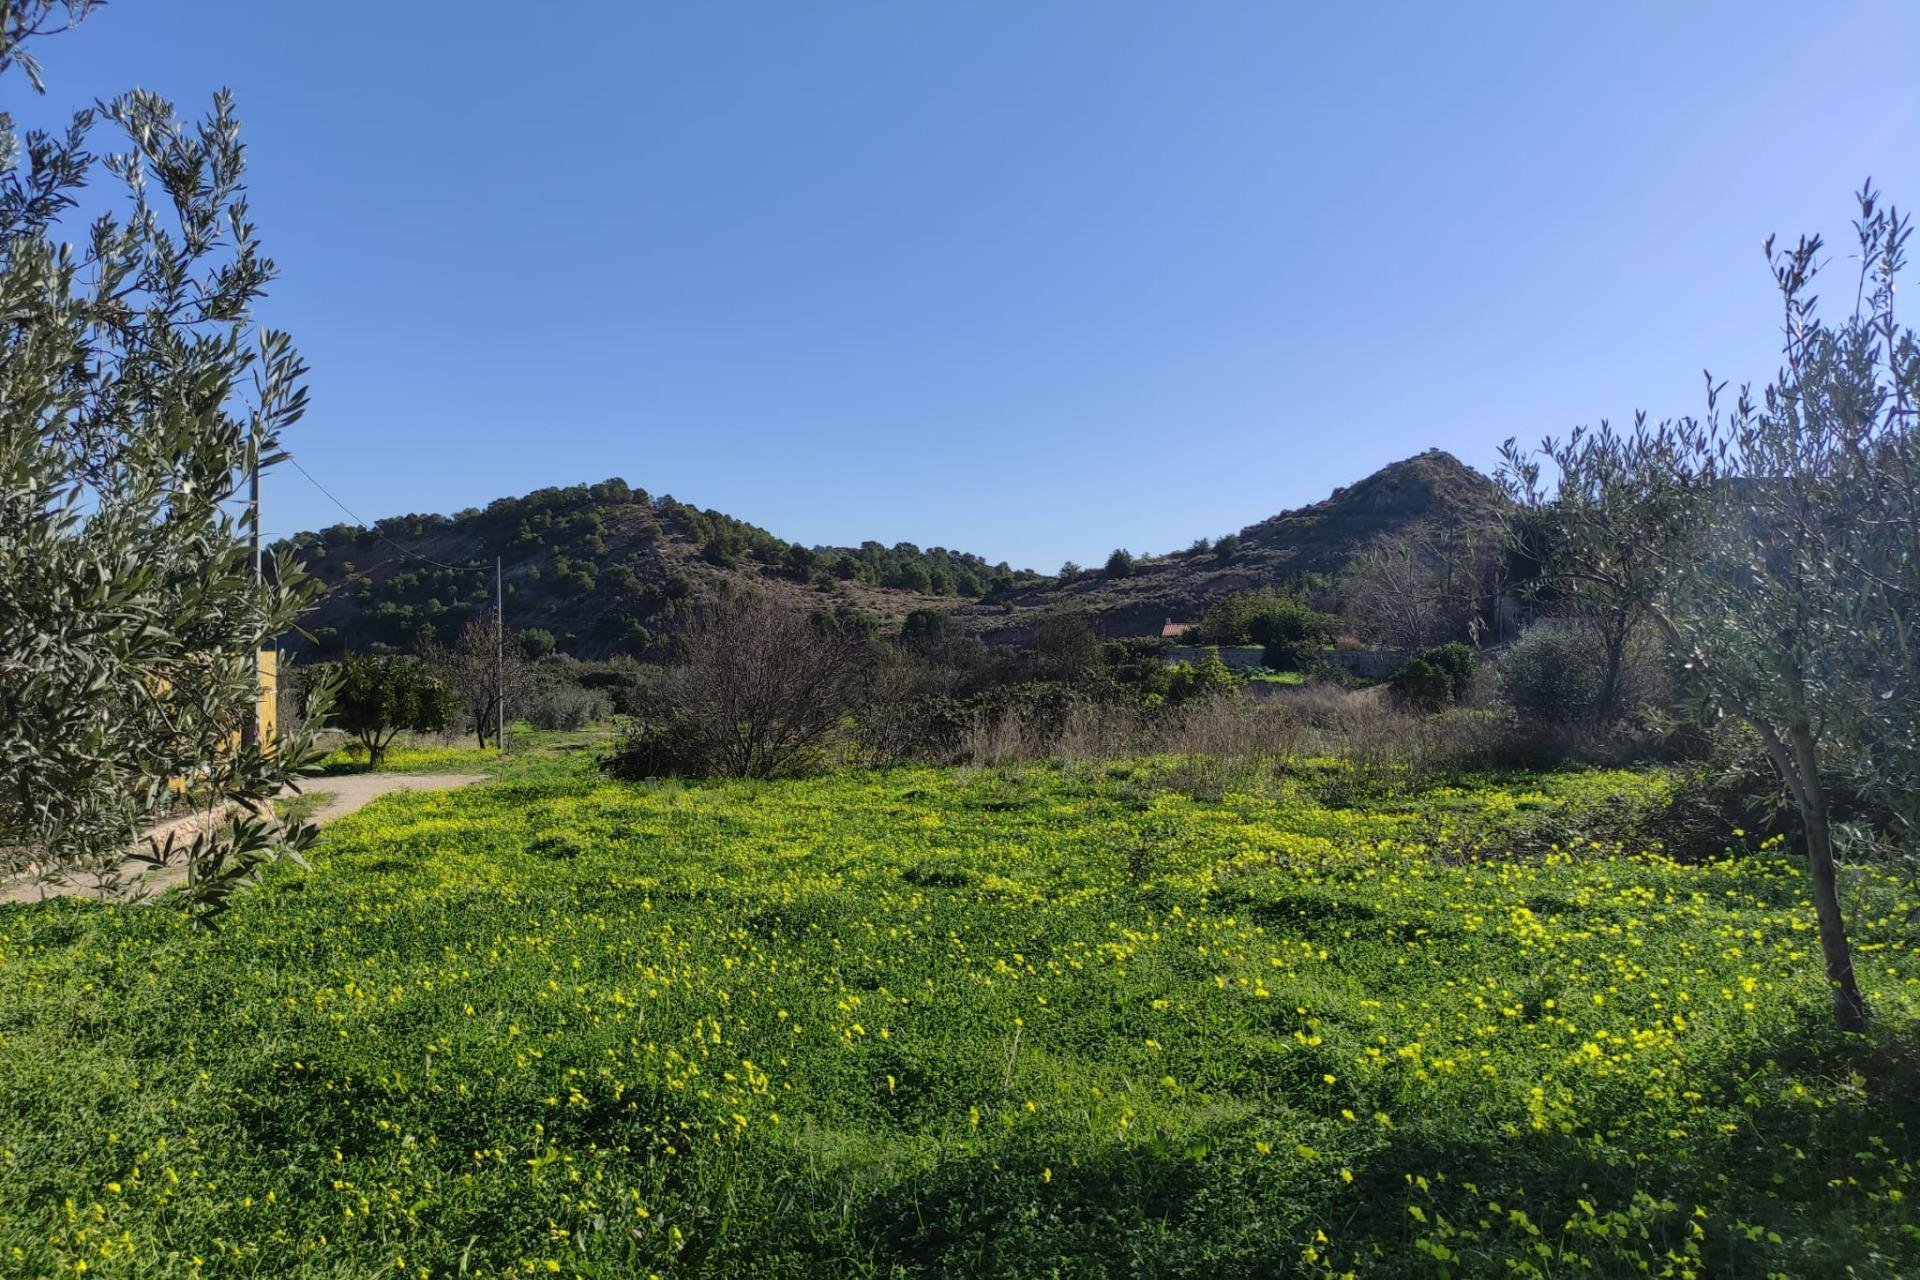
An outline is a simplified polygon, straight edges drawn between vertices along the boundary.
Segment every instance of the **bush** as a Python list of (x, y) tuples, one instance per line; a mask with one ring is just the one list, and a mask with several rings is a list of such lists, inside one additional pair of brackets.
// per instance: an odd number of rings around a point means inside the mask
[[(1498, 696), (1524, 718), (1541, 723), (1599, 726), (1601, 721), (1615, 718), (1606, 713), (1607, 649), (1599, 633), (1577, 620), (1548, 620), (1529, 628), (1499, 657), (1494, 668)], [(1629, 719), (1649, 705), (1660, 706), (1671, 701), (1672, 691), (1668, 673), (1657, 646), (1644, 639), (1624, 645), (1614, 702), (1620, 716)]]
[(1389, 677), (1388, 686), (1395, 700), (1406, 708), (1427, 712), (1436, 712), (1464, 701), (1471, 690), (1476, 664), (1474, 652), (1465, 645), (1455, 642), (1421, 650), (1408, 659)]
[(609, 699), (604, 695), (573, 684), (537, 684), (522, 697), (520, 709), (525, 720), (535, 729), (576, 731), (607, 718), (610, 708)]
[(1318, 611), (1297, 596), (1269, 587), (1231, 595), (1209, 607), (1199, 628), (1207, 643), (1233, 645), (1258, 644), (1264, 647), (1263, 664), (1277, 671), (1298, 671), (1308, 669), (1337, 630), (1337, 619)]
[(1498, 697), (1523, 718), (1542, 723), (1587, 723), (1595, 717), (1604, 677), (1604, 658), (1592, 634), (1567, 621), (1551, 621), (1537, 624), (1521, 635), (1497, 660), (1494, 668)]
[(571, 678), (583, 689), (594, 691), (605, 700), (612, 714), (635, 715), (647, 704), (648, 691), (659, 681), (662, 671), (658, 666), (644, 665), (625, 655), (621, 655), (600, 662), (580, 663)]
[(995, 687), (967, 697), (937, 694), (874, 704), (859, 718), (859, 740), (864, 754), (877, 761), (984, 762), (1042, 755), (1059, 737), (1074, 714), (1095, 705), (1085, 689), (1060, 681), (1036, 681)]
[(554, 652), (556, 645), (556, 640), (552, 633), (542, 628), (528, 628), (515, 633), (514, 641), (523, 657), (531, 661), (543, 658)]
[(1389, 678), (1389, 688), (1395, 702), (1406, 708), (1427, 712), (1438, 712), (1451, 701), (1451, 681), (1446, 672), (1424, 657), (1415, 657), (1402, 664)]
[(1135, 571), (1136, 565), (1133, 555), (1123, 548), (1113, 550), (1106, 562), (1105, 571), (1109, 578), (1126, 578), (1132, 576)]
[(1175, 706), (1203, 700), (1232, 688), (1235, 682), (1232, 673), (1215, 653), (1209, 652), (1205, 658), (1196, 663), (1179, 662), (1169, 668), (1166, 698), (1168, 703)]
[(903, 622), (900, 633), (903, 639), (930, 639), (944, 634), (948, 628), (948, 619), (946, 614), (940, 610), (928, 608), (918, 608), (909, 612)]
[(874, 653), (861, 634), (838, 618), (802, 614), (757, 595), (738, 595), (691, 611), (674, 639), (680, 662), (653, 686), (622, 746), (602, 762), (607, 772), (622, 778), (673, 776), (765, 777), (801, 771), (820, 759), (829, 740), (867, 698)]

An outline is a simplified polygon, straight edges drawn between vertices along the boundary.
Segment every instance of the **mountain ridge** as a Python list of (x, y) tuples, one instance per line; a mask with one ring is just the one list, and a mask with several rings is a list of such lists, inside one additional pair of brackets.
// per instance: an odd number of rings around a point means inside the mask
[(428, 634), (445, 641), (493, 599), (493, 559), (502, 559), (508, 627), (548, 631), (562, 650), (587, 658), (650, 651), (686, 601), (756, 587), (793, 602), (893, 631), (915, 610), (933, 609), (987, 635), (1017, 633), (1033, 613), (1068, 603), (1089, 608), (1106, 635), (1157, 634), (1163, 621), (1196, 618), (1211, 601), (1234, 591), (1338, 573), (1379, 539), (1408, 534), (1447, 539), (1491, 534), (1505, 499), (1495, 482), (1437, 448), (1388, 465), (1313, 504), (1277, 513), (1203, 549), (1138, 559), (1130, 575), (1085, 570), (1068, 582), (947, 548), (867, 542), (858, 547), (807, 547), (730, 516), (609, 479), (596, 484), (542, 489), (449, 516), (414, 514), (300, 534), (286, 541), (327, 589), (292, 647), (310, 653), (414, 647)]

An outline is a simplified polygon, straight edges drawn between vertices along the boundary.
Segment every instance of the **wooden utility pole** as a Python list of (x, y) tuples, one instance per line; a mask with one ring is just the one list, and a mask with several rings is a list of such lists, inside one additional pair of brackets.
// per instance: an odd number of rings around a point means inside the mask
[[(262, 581), (261, 550), (261, 504), (260, 469), (256, 451), (249, 473), (250, 547), (254, 582), (257, 589)], [(257, 640), (253, 647), (251, 665), (253, 676), (253, 685), (248, 714), (241, 727), (240, 741), (244, 748), (258, 745), (262, 675), (260, 656), (260, 644)]]
[(496, 556), (496, 743), (500, 756), (505, 756), (505, 721), (504, 644), (504, 605), (502, 563), (500, 557)]

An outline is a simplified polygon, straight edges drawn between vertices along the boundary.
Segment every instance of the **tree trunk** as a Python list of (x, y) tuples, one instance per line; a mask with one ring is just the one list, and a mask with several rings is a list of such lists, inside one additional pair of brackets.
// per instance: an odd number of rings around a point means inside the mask
[(1621, 684), (1623, 677), (1626, 647), (1631, 626), (1610, 623), (1602, 625), (1602, 637), (1605, 650), (1605, 668), (1596, 713), (1598, 722), (1603, 726), (1610, 726), (1620, 718)]
[(1793, 731), (1793, 755), (1800, 774), (1799, 807), (1806, 833), (1809, 867), (1821, 944), (1833, 1000), (1836, 1023), (1842, 1031), (1859, 1032), (1866, 1030), (1867, 1008), (1857, 986), (1843, 912), (1838, 898), (1831, 826), (1825, 794), (1819, 778), (1811, 731), (1799, 726)]

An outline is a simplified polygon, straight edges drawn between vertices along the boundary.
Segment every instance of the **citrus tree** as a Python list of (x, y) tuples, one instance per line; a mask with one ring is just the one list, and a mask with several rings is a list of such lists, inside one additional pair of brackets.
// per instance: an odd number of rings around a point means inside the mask
[(340, 661), (332, 672), (333, 718), (338, 727), (353, 735), (367, 751), (369, 768), (379, 768), (393, 739), (402, 731), (433, 732), (445, 729), (459, 702), (457, 697), (421, 659), (404, 656), (354, 656)]

